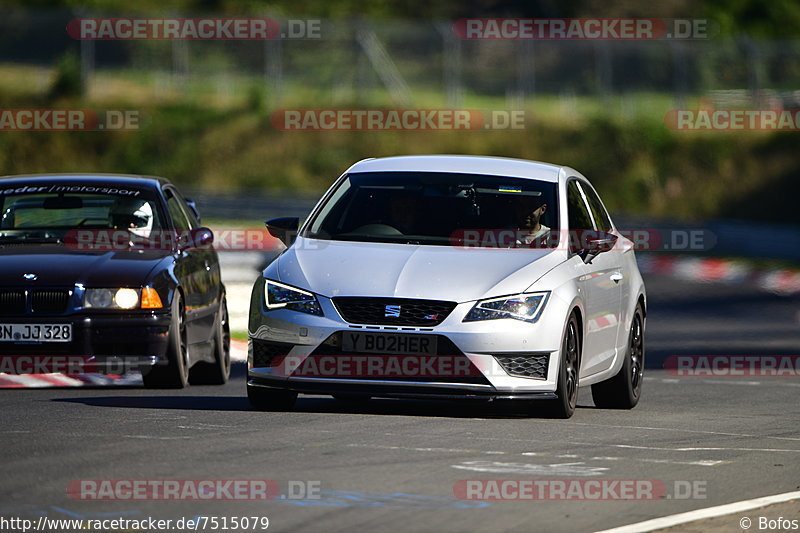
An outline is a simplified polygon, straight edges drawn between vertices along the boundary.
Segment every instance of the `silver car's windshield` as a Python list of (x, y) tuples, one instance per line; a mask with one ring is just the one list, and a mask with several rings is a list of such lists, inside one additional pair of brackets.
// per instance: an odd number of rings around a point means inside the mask
[(525, 246), (549, 247), (556, 245), (558, 225), (556, 184), (539, 180), (468, 174), (425, 172), (350, 173), (343, 179), (308, 225), (304, 235), (311, 238), (332, 240), (461, 246), (465, 245), (494, 247), (499, 245), (504, 247)]

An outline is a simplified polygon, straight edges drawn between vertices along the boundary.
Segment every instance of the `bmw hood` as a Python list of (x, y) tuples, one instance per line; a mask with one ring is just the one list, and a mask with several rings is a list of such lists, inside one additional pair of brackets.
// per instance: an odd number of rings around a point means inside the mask
[(327, 241), (299, 238), (296, 243), (268, 266), (264, 273), (266, 277), (328, 297), (341, 296), (375, 296), (445, 300), (462, 302), (523, 292), (530, 288), (539, 278), (566, 259), (564, 252), (550, 249), (487, 249), (359, 242)]
[(73, 286), (77, 283), (98, 287), (135, 286), (143, 284), (152, 270), (163, 260), (169, 256), (169, 252), (139, 251), (82, 252), (66, 250), (63, 246), (53, 245), (27, 245), (0, 248), (0, 284), (7, 286), (17, 286), (31, 283), (22, 276), (26, 274), (36, 275), (35, 283), (40, 286)]

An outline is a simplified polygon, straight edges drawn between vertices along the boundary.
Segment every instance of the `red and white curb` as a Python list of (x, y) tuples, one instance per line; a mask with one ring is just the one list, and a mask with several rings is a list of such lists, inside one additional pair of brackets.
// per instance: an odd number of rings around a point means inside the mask
[[(141, 375), (139, 372), (131, 372), (123, 375), (83, 374), (68, 375), (55, 373), (43, 374), (29, 374), (19, 375), (0, 373), (0, 388), (38, 388), (61, 387), (104, 386), (137, 385), (142, 385)], [(247, 341), (231, 340), (231, 360), (235, 362), (247, 362)]]
[(248, 354), (248, 342), (239, 340), (231, 339), (231, 344), (230, 353), (231, 361), (236, 362), (246, 362)]
[(740, 262), (722, 259), (670, 256), (643, 254), (637, 257), (640, 269), (643, 273), (671, 275), (677, 278), (695, 281), (708, 282), (738, 283), (745, 282), (753, 284), (763, 289), (782, 295), (789, 295), (800, 293), (800, 270), (784, 269), (759, 269)]
[(124, 375), (81, 374), (69, 375), (52, 373), (48, 374), (29, 374), (19, 375), (0, 373), (0, 388), (30, 388), (63, 387), (98, 386), (117, 385), (134, 385), (141, 384), (141, 375), (137, 372), (132, 372)]

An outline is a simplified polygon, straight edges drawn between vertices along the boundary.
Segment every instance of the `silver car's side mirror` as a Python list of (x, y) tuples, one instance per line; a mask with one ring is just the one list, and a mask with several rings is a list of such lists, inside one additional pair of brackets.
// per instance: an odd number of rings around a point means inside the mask
[(295, 241), (299, 229), (300, 221), (298, 217), (281, 217), (265, 221), (265, 225), (269, 233), (274, 237), (280, 239), (288, 248)]
[(588, 264), (601, 253), (608, 251), (613, 249), (618, 239), (616, 235), (609, 233), (601, 232), (595, 237), (589, 238), (581, 249), (578, 254), (584, 262)]

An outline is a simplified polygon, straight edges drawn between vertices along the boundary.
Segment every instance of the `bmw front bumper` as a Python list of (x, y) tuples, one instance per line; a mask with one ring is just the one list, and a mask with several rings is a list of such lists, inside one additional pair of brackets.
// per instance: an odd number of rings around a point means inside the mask
[[(62, 366), (67, 363), (70, 368), (80, 368), (85, 372), (122, 373), (129, 370), (164, 363), (171, 317), (169, 312), (154, 312), (150, 313), (132, 313), (84, 314), (52, 316), (1, 317), (0, 322), (19, 324), (72, 324), (72, 339), (68, 342), (0, 342), (0, 358), (6, 360), (3, 369), (26, 368), (26, 364), (32, 369), (40, 367), (46, 370), (49, 364)], [(26, 358), (23, 362), (14, 360)], [(62, 371), (56, 368), (51, 371)]]

